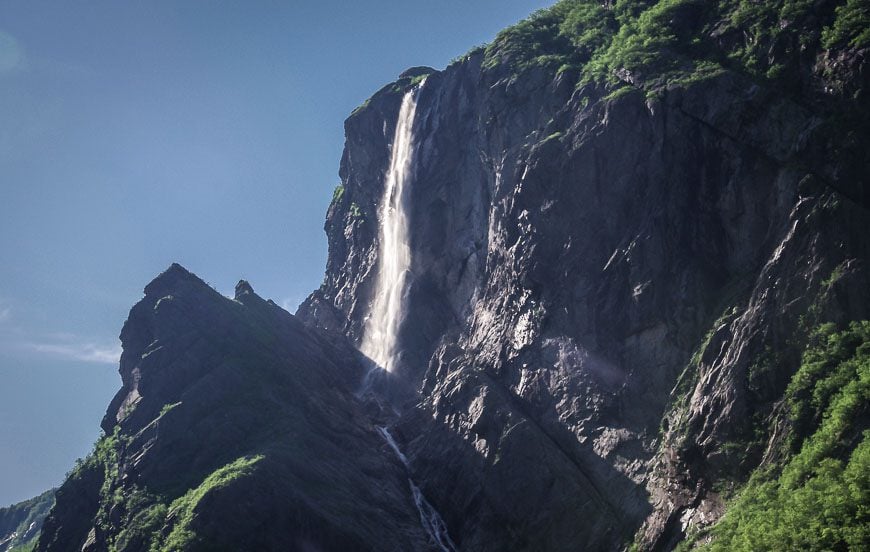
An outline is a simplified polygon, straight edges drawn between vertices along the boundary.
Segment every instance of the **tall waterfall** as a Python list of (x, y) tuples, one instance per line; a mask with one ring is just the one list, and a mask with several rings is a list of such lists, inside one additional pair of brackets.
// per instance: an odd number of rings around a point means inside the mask
[(397, 335), (404, 312), (403, 296), (407, 287), (407, 277), (411, 263), (407, 209), (407, 185), (413, 174), (413, 156), (414, 144), (413, 125), (416, 109), (416, 91), (420, 88), (415, 88), (408, 91), (404, 96), (399, 114), (392, 145), (390, 165), (386, 178), (379, 216), (380, 222), (378, 260), (379, 266), (374, 287), (374, 300), (365, 327), (363, 339), (360, 349), (379, 366), (390, 372), (395, 368)]

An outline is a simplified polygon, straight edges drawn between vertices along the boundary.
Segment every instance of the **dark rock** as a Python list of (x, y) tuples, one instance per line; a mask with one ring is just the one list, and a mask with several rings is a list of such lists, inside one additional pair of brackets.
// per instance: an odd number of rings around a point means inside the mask
[[(145, 297), (133, 308), (121, 334), (124, 350), (120, 368), (124, 385), (112, 403), (103, 424), (106, 435), (96, 454), (58, 490), (57, 504), (45, 527), (38, 550), (105, 549), (111, 544), (121, 551), (165, 546), (189, 532), (184, 549), (231, 549), (243, 542), (246, 549), (273, 550), (317, 549), (332, 550), (428, 549), (427, 536), (420, 525), (402, 465), (384, 451), (385, 443), (365, 415), (353, 393), (362, 375), (356, 352), (349, 346), (299, 322), (293, 315), (262, 299), (243, 281), (237, 288), (237, 302), (223, 297), (195, 276), (175, 264), (146, 287)], [(174, 501), (193, 495), (192, 518), (178, 515)], [(141, 525), (150, 512), (162, 512), (153, 529)], [(217, 474), (235, 474), (239, 476), (215, 486)], [(251, 461), (249, 472), (235, 468)]]
[(236, 301), (241, 300), (242, 296), (249, 294), (254, 294), (254, 291), (251, 285), (245, 280), (240, 280), (235, 287), (235, 297)]

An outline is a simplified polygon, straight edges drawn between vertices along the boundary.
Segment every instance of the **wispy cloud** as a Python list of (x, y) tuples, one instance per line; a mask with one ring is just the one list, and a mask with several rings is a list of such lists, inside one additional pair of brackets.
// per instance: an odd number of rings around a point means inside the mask
[(78, 361), (114, 364), (119, 361), (121, 353), (121, 346), (103, 346), (91, 343), (28, 343), (28, 348), (36, 352)]
[(56, 359), (62, 359), (105, 364), (117, 364), (120, 358), (121, 346), (116, 340), (111, 341), (82, 336), (75, 333), (65, 331), (45, 332), (31, 331), (27, 326), (26, 320), (22, 321), (19, 311), (14, 311), (10, 301), (0, 298), (0, 354), (5, 355), (31, 357), (52, 357)]
[(24, 63), (24, 52), (18, 40), (13, 36), (0, 30), (0, 75), (12, 72), (21, 67)]

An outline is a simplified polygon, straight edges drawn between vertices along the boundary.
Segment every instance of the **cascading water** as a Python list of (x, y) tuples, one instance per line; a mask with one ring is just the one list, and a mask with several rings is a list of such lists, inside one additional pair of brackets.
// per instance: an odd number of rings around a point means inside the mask
[(374, 300), (366, 322), (363, 339), (360, 347), (361, 351), (383, 369), (393, 371), (397, 354), (397, 335), (404, 311), (403, 297), (407, 286), (407, 277), (411, 263), (406, 191), (407, 185), (413, 174), (413, 153), (414, 145), (413, 124), (415, 116), (417, 87), (407, 92), (402, 101), (392, 145), (390, 165), (386, 178), (379, 216), (380, 221), (378, 261), (379, 265), (374, 288)]
[[(383, 196), (379, 214), (380, 226), (379, 231), (378, 270), (375, 282), (373, 303), (365, 324), (365, 328), (360, 350), (379, 367), (391, 372), (396, 368), (397, 348), (397, 336), (404, 313), (404, 299), (411, 262), (407, 208), (407, 186), (413, 175), (414, 134), (413, 127), (416, 110), (416, 95), (422, 84), (410, 90), (403, 97), (392, 145), (390, 164), (386, 177)], [(422, 525), (436, 545), (444, 552), (455, 552), (456, 548), (449, 536), (443, 520), (433, 506), (428, 502), (415, 482), (409, 477), (408, 482)], [(378, 426), (379, 432), (410, 474), (409, 462), (386, 427)], [(372, 371), (364, 380), (359, 394), (363, 395), (370, 387)]]
[[(420, 515), (421, 523), (434, 543), (444, 552), (456, 552), (457, 548), (450, 538), (445, 523), (439, 514), (424, 496), (418, 487), (410, 477), (408, 481), (416, 507)], [(389, 430), (385, 427), (379, 425), (378, 429), (382, 436), (405, 467), (410, 470), (409, 462), (398, 446)]]

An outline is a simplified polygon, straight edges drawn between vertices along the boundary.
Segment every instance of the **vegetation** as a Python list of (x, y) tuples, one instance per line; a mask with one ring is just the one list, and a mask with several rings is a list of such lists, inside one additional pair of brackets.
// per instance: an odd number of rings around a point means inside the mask
[(870, 0), (848, 0), (845, 4), (836, 8), (836, 17), (832, 25), (824, 29), (822, 36), (822, 43), (824, 47), (829, 49), (846, 45), (861, 48), (870, 45)]
[[(751, 0), (721, 0), (714, 2), (699, 0), (617, 0), (610, 4), (592, 0), (563, 0), (552, 7), (535, 12), (532, 16), (501, 32), (485, 50), (484, 67), (491, 69), (506, 63), (517, 73), (541, 65), (580, 72), (580, 84), (592, 82), (613, 84), (622, 81), (653, 86), (669, 83), (684, 83), (713, 76), (728, 67), (764, 79), (781, 79), (807, 48), (818, 45), (827, 49), (846, 46), (861, 47), (870, 43), (870, 2), (866, 0), (849, 0), (832, 12), (810, 0), (777, 0), (762, 2)], [(778, 59), (773, 61), (770, 53), (774, 45), (778, 46)]]
[[(251, 473), (255, 464), (264, 456), (241, 457), (206, 475), (196, 487), (167, 494), (158, 494), (134, 485), (130, 487), (121, 486), (119, 479), (118, 455), (125, 445), (126, 439), (120, 432), (120, 427), (116, 426), (114, 434), (102, 436), (95, 444), (94, 450), (86, 459), (77, 461), (76, 468), (67, 476), (73, 479), (85, 470), (91, 469), (103, 472), (103, 482), (100, 490), (101, 506), (96, 516), (95, 523), (109, 538), (107, 545), (110, 552), (119, 550), (138, 549), (149, 544), (151, 552), (166, 552), (187, 549), (189, 544), (196, 540), (196, 533), (191, 527), (197, 505), (208, 494), (224, 488), (234, 481)], [(167, 412), (180, 403), (165, 405), (161, 415)], [(110, 512), (113, 517), (121, 514), (123, 522), (110, 521)], [(53, 504), (53, 492), (50, 499)]]
[(756, 472), (728, 510), (721, 522), (713, 528), (710, 550), (865, 550), (870, 538), (870, 430), (868, 426), (868, 407), (870, 403), (870, 321), (852, 323), (845, 331), (837, 332), (832, 324), (823, 325), (814, 334), (799, 369), (788, 386), (786, 397), (789, 415), (793, 428), (789, 445), (792, 453), (783, 466)]
[(159, 498), (150, 494), (138, 487), (134, 487), (126, 491), (120, 503), (128, 516), (110, 547), (110, 550), (125, 550), (134, 549), (143, 543), (155, 541), (154, 536), (159, 535), (166, 522), (168, 508), (164, 503), (160, 502)]
[(343, 184), (338, 184), (335, 188), (333, 192), (332, 201), (331, 201), (334, 205), (341, 201), (345, 191)]
[(178, 402), (165, 404), (162, 408), (159, 415), (161, 417), (165, 415), (170, 411), (183, 403), (179, 402), (181, 401)]
[[(4, 544), (9, 547), (7, 552), (28, 552), (34, 548), (39, 534), (39, 528), (54, 504), (55, 488), (31, 499), (5, 508), (0, 508), (0, 541), (15, 532), (17, 536)], [(33, 525), (35, 531), (29, 532)]]
[[(672, 85), (683, 86), (714, 77), (727, 70), (737, 71), (759, 80), (780, 83), (784, 92), (793, 93), (791, 84), (799, 83), (795, 76), (801, 65), (812, 65), (815, 61), (811, 54), (823, 49), (860, 48), (870, 45), (870, 0), (834, 0), (828, 3), (809, 0), (616, 0), (561, 0), (551, 7), (539, 10), (520, 22), (501, 31), (490, 44), (476, 47), (453, 60), (451, 64), (463, 61), (483, 51), (483, 68), (490, 70), (506, 66), (513, 77), (538, 66), (558, 73), (570, 71), (576, 74), (578, 87), (589, 84), (611, 87), (623, 83), (653, 91)], [(420, 76), (401, 78), (387, 88), (395, 93), (403, 92), (424, 78)], [(364, 110), (369, 104), (368, 100), (353, 112)], [(624, 92), (607, 96), (611, 101)]]
[(164, 545), (161, 549), (166, 551), (185, 550), (197, 537), (190, 527), (193, 519), (195, 508), (208, 493), (216, 491), (227, 486), (234, 481), (251, 473), (255, 464), (261, 460), (264, 456), (255, 456), (251, 457), (242, 457), (222, 467), (211, 474), (198, 486), (172, 502), (167, 515), (177, 518), (175, 524)]

